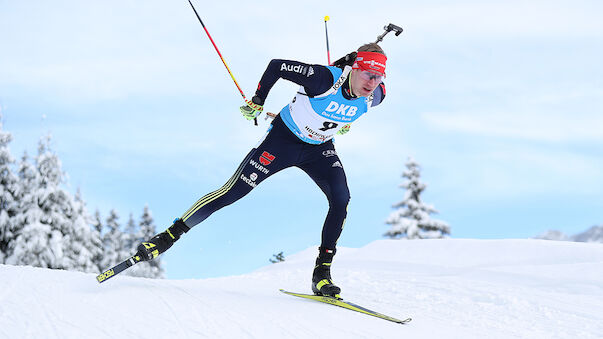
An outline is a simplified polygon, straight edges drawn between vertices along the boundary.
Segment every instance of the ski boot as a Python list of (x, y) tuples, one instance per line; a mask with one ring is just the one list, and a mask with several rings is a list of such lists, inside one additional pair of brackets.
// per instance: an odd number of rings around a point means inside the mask
[(323, 247), (319, 247), (319, 255), (316, 261), (316, 265), (313, 272), (312, 283), (312, 290), (315, 295), (326, 296), (332, 297), (337, 299), (341, 299), (340, 295), (341, 289), (333, 283), (330, 273), (331, 262), (337, 250), (333, 249), (328, 249)]
[(173, 224), (165, 231), (156, 235), (149, 240), (138, 245), (137, 250), (137, 254), (141, 259), (141, 261), (147, 261), (155, 258), (170, 248), (180, 237), (184, 233), (191, 229), (180, 219), (176, 219)]

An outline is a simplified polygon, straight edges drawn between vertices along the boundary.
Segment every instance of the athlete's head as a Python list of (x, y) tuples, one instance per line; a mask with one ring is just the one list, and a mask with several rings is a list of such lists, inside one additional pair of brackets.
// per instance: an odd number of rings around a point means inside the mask
[(382, 81), (385, 76), (385, 70), (387, 58), (382, 48), (377, 43), (369, 43), (359, 47), (357, 53), (356, 59), (352, 67), (353, 69), (351, 73), (350, 82), (352, 93), (357, 96), (361, 96), (365, 97), (369, 96)]

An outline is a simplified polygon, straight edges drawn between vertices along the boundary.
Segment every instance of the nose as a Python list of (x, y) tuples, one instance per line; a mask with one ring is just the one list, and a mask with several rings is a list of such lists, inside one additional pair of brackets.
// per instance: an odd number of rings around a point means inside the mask
[(367, 79), (367, 84), (371, 86), (371, 87), (376, 85), (378, 84), (377, 77), (370, 77), (368, 81)]

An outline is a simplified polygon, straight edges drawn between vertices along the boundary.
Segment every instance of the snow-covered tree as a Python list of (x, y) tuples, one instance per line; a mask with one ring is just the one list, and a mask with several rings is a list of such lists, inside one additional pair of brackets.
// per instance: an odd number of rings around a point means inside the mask
[(450, 227), (446, 222), (430, 218), (430, 214), (437, 213), (433, 206), (422, 202), (420, 198), (421, 193), (426, 189), (426, 185), (420, 181), (420, 165), (410, 156), (406, 164), (407, 170), (403, 172), (402, 177), (407, 179), (399, 186), (406, 190), (403, 200), (393, 205), (394, 210), (385, 222), (392, 227), (383, 235), (392, 238), (422, 239), (431, 238), (442, 238), (450, 233)]
[(2, 116), (0, 113), (0, 263), (4, 263), (4, 259), (9, 253), (9, 244), (14, 238), (15, 234), (14, 219), (17, 209), (17, 201), (16, 196), (18, 188), (18, 181), (17, 176), (13, 172), (12, 167), (15, 161), (10, 152), (8, 145), (12, 140), (11, 134), (2, 130)]
[[(155, 278), (164, 278), (164, 270), (162, 266), (161, 257), (158, 257), (150, 261), (139, 264), (133, 267), (131, 275), (140, 277)], [(150, 210), (147, 204), (145, 206), (139, 224), (139, 230), (136, 237), (137, 241), (134, 244), (133, 251), (136, 251), (135, 247), (141, 242), (149, 239), (156, 234), (156, 227)]]
[(105, 226), (107, 231), (102, 237), (103, 246), (104, 252), (101, 266), (105, 269), (113, 266), (126, 258), (126, 255), (132, 255), (125, 252), (124, 241), (124, 235), (120, 228), (118, 212), (112, 209), (108, 218), (107, 218)]
[(124, 250), (128, 252), (135, 252), (136, 247), (140, 242), (139, 237), (139, 233), (137, 227), (138, 226), (134, 218), (132, 213), (130, 213), (128, 221), (125, 228), (124, 237)]
[[(0, 263), (19, 265), (28, 265), (47, 268), (75, 270), (87, 272), (98, 272), (114, 265), (133, 253), (136, 247), (143, 239), (150, 238), (156, 232), (150, 212), (146, 206), (140, 226), (131, 216), (125, 233), (121, 231), (117, 214), (113, 209), (107, 221), (108, 230), (102, 237), (103, 225), (98, 210), (93, 218), (88, 214), (85, 203), (79, 190), (74, 197), (61, 187), (65, 180), (65, 174), (61, 168), (61, 162), (50, 146), (51, 136), (44, 137), (40, 140), (37, 155), (32, 162), (25, 151), (19, 164), (17, 176), (12, 170), (15, 162), (10, 153), (8, 146), (12, 139), (11, 134), (2, 130), (2, 116), (0, 111)], [(139, 276), (160, 277), (164, 274), (158, 259), (144, 269), (141, 266)]]
[(143, 211), (139, 224), (139, 241), (147, 240), (154, 236), (157, 232), (156, 233), (156, 228), (153, 217), (148, 205), (145, 205)]
[(270, 258), (269, 261), (274, 264), (276, 263), (283, 262), (285, 261), (285, 257), (283, 251), (282, 251), (277, 254), (273, 254), (273, 258)]
[(51, 149), (50, 144), (51, 139), (49, 135), (40, 140), (35, 165), (30, 164), (26, 152), (19, 166), (19, 183), (16, 195), (18, 203), (14, 219), (13, 232), (14, 238), (8, 245), (10, 253), (5, 263), (20, 265), (28, 265), (46, 268), (74, 270), (89, 272), (99, 272), (92, 258), (99, 255), (101, 248), (100, 238), (92, 232), (91, 225), (91, 219), (85, 207), (85, 204), (78, 191), (74, 199), (62, 186), (65, 175), (61, 168), (61, 163), (58, 157)]
[(8, 240), (8, 246), (5, 259), (5, 263), (9, 263), (8, 257), (13, 257), (12, 261), (17, 261), (13, 256), (14, 249), (16, 245), (16, 239), (20, 234), (28, 219), (26, 214), (35, 212), (36, 205), (33, 204), (33, 200), (32, 191), (34, 186), (38, 185), (39, 175), (36, 169), (29, 161), (29, 157), (26, 151), (24, 153), (19, 164), (18, 172), (18, 179), (15, 196), (16, 206), (15, 216), (12, 218), (10, 238)]
[(85, 203), (81, 197), (80, 191), (78, 190), (72, 202), (73, 206), (73, 213), (70, 217), (71, 226), (64, 235), (64, 254), (67, 258), (70, 265), (67, 269), (88, 272), (99, 272), (98, 267), (95, 262), (95, 258), (99, 257), (102, 252), (102, 242), (99, 235), (91, 226), (93, 221), (86, 208)]
[[(91, 222), (92, 230), (92, 238), (98, 250), (93, 256), (92, 260), (97, 268), (96, 272), (102, 272), (106, 269), (103, 265), (104, 248), (102, 234), (103, 227), (100, 213), (98, 209), (97, 209)], [(99, 242), (96, 244), (97, 240)]]
[(67, 268), (69, 264), (63, 253), (64, 241), (63, 236), (71, 225), (67, 216), (73, 213), (73, 206), (69, 205), (70, 198), (65, 191), (59, 188), (63, 175), (59, 158), (49, 149), (50, 136), (40, 140), (35, 169), (28, 162), (25, 154), (19, 168), (20, 183), (18, 211), (16, 217), (17, 236), (10, 245), (12, 252), (5, 262), (10, 264), (21, 265), (28, 265), (47, 268)]

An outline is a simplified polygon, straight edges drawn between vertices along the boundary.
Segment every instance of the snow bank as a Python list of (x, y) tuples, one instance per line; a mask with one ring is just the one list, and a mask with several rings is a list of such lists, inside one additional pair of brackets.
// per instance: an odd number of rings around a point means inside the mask
[(0, 338), (259, 338), (572, 338), (600, 338), (603, 334), (603, 246), (599, 244), (560, 242), (540, 240), (467, 240), (448, 239), (412, 241), (390, 240), (376, 241), (360, 249), (341, 248), (334, 262), (333, 277), (343, 289), (343, 296), (357, 303), (395, 317), (413, 317), (410, 325), (400, 325), (330, 306), (290, 297), (279, 292), (279, 288), (309, 293), (310, 277), (316, 250), (312, 248), (286, 258), (285, 262), (268, 266), (247, 275), (199, 280), (156, 280), (118, 276), (102, 284), (96, 283), (94, 274), (0, 265)]

